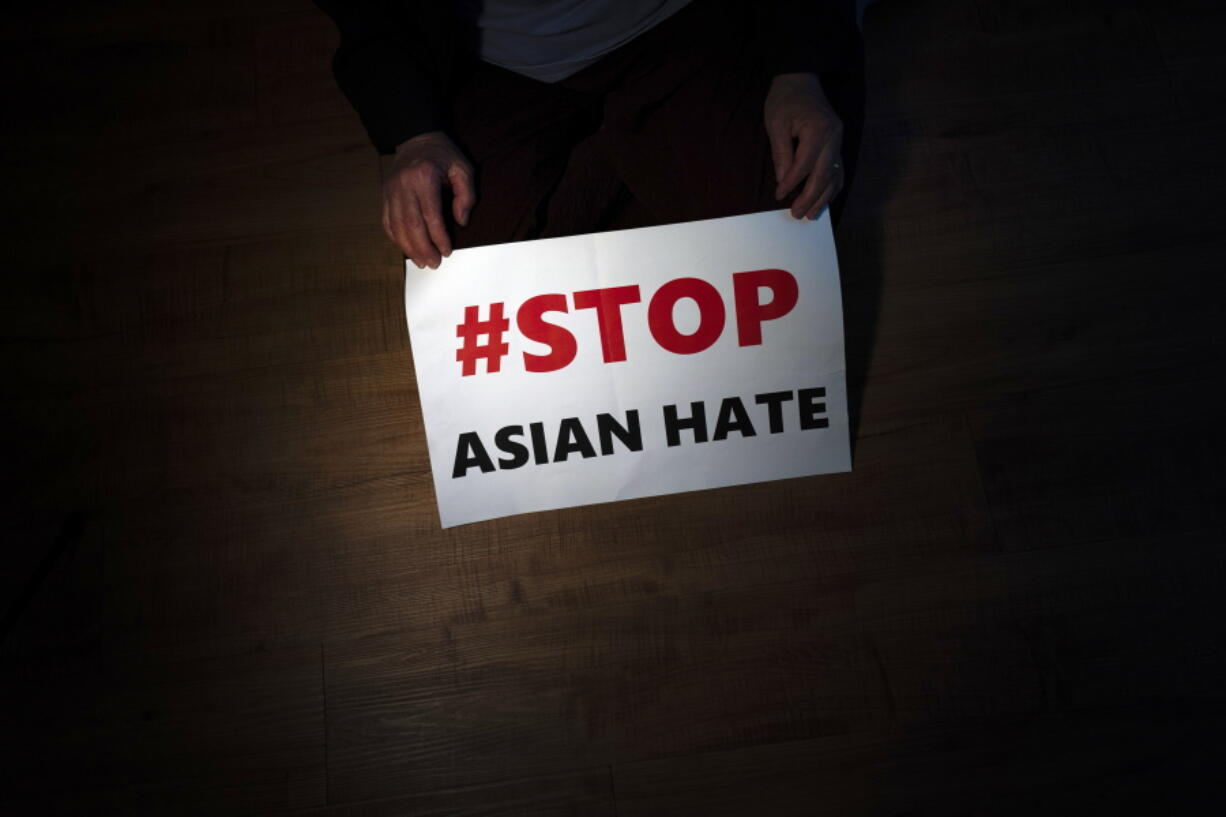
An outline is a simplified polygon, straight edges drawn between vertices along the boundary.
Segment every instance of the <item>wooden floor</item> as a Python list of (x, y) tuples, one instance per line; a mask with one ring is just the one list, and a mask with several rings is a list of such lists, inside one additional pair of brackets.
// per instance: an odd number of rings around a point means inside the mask
[(1226, 92), (1222, 5), (1208, 0), (885, 0), (868, 10), (869, 116), (862, 166), (839, 237), (857, 423), (854, 472), (525, 516), (439, 531), (406, 332), (400, 257), (379, 229), (379, 161), (328, 72), (336, 34), (306, 0), (155, 3), (67, 4), (2, 23), (6, 176), (0, 442), (12, 485), (5, 490), (0, 811), (6, 814), (573, 815), (974, 815), (1223, 813), (1226, 706), (1226, 521), (1223, 275), (1226, 271)]

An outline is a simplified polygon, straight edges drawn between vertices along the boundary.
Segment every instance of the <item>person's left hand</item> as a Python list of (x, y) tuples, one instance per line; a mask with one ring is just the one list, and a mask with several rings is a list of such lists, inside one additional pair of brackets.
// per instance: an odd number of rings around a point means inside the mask
[(815, 73), (793, 73), (774, 76), (764, 105), (765, 123), (771, 147), (777, 182), (775, 197), (778, 201), (787, 196), (803, 181), (803, 185), (791, 204), (790, 211), (793, 217), (813, 219), (842, 190), (843, 176), (840, 155), (843, 132), (843, 124), (827, 100)]

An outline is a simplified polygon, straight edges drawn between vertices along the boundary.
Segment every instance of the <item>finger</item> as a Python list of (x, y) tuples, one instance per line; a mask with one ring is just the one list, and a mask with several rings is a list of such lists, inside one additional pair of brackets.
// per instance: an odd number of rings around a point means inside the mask
[(419, 191), (418, 200), (427, 234), (431, 242), (441, 255), (432, 259), (435, 267), (441, 262), (441, 258), (449, 255), (451, 251), (451, 244), (442, 215), (440, 189), (440, 185), (429, 185), (423, 190)]
[(832, 184), (823, 192), (818, 201), (810, 211), (806, 213), (805, 218), (810, 221), (815, 220), (824, 207), (828, 205), (832, 199), (831, 191), (834, 189)]
[(827, 179), (823, 177), (815, 170), (809, 174), (804, 185), (791, 204), (790, 211), (793, 218), (800, 219), (810, 210), (827, 183)]
[(471, 167), (455, 162), (448, 171), (448, 179), (451, 185), (453, 193), (452, 210), (456, 222), (463, 226), (467, 226), (470, 211), (476, 201), (475, 187)]
[(793, 157), (792, 140), (790, 134), (785, 126), (776, 123), (766, 125), (776, 180), (776, 199), (781, 199), (783, 195), (780, 184), (784, 176), (791, 167)]
[(420, 256), (415, 250), (410, 239), (407, 223), (405, 200), (404, 196), (400, 195), (392, 199), (389, 217), (390, 225), (395, 241), (407, 258), (411, 261), (420, 269), (424, 268)]
[(413, 262), (420, 269), (422, 265), (415, 254), (408, 236), (407, 230), (403, 195), (393, 195), (387, 202), (385, 209), (387, 216), (387, 228), (393, 240), (409, 260)]
[(432, 269), (437, 268), (439, 261), (438, 252), (430, 237), (428, 228), (422, 215), (420, 199), (414, 198), (408, 208), (407, 230), (410, 242), (414, 250), (416, 258), (426, 267)]
[(842, 182), (843, 176), (841, 170), (836, 170), (834, 174), (818, 199), (805, 215), (807, 219), (814, 220), (822, 209), (830, 204), (842, 189)]
[(798, 144), (795, 156), (787, 174), (780, 182), (777, 194), (781, 198), (791, 192), (812, 169), (819, 154), (821, 146), (818, 141), (816, 126), (808, 125), (801, 128), (798, 138)]
[(835, 173), (833, 165), (840, 153), (841, 147), (841, 135), (837, 127), (829, 139), (822, 147), (813, 164), (809, 183), (813, 184), (811, 196), (803, 194), (796, 199), (808, 199), (797, 207), (795, 201), (792, 211), (796, 218), (800, 218), (804, 214), (811, 210), (813, 202)]
[(406, 196), (402, 223), (405, 233), (406, 240), (410, 246), (409, 254), (419, 266), (434, 268), (437, 263), (434, 259), (436, 251), (428, 236), (428, 232), (420, 211), (420, 206), (415, 195)]
[(393, 243), (397, 243), (396, 238), (391, 226), (389, 214), (390, 205), (385, 197), (382, 209), (382, 226), (387, 236)]
[(437, 268), (441, 259), (437, 248), (430, 234), (430, 227), (424, 215), (428, 210), (437, 214), (440, 210), (439, 199), (442, 181), (440, 172), (433, 164), (422, 162), (411, 167), (401, 176), (404, 205), (404, 221), (409, 241), (415, 252), (414, 259), (432, 269)]

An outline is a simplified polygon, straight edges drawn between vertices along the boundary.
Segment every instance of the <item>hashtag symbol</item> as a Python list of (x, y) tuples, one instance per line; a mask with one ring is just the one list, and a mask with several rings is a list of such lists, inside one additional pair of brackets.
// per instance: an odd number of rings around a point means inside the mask
[[(463, 344), (456, 352), (456, 358), (462, 365), (462, 377), (476, 374), (476, 363), (479, 358), (484, 358), (487, 363), (487, 373), (499, 372), (501, 358), (510, 352), (508, 344), (502, 341), (502, 336), (509, 328), (509, 321), (503, 314), (503, 302), (490, 304), (489, 319), (485, 321), (479, 320), (479, 308), (475, 306), (466, 306), (464, 316), (464, 322), (456, 326), (457, 337), (463, 339)], [(478, 344), (478, 338), (483, 335), (489, 336), (486, 344)]]

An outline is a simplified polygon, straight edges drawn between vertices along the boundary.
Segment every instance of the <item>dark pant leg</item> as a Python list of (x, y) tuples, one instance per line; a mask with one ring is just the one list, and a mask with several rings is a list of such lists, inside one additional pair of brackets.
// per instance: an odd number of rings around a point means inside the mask
[[(444, 205), (456, 248), (479, 246), (540, 237), (547, 225), (550, 203), (564, 173), (577, 164), (572, 150), (599, 127), (601, 99), (599, 95), (587, 94), (553, 84), (543, 83), (479, 61), (458, 89), (452, 106), (453, 124), (450, 134), (475, 167), (477, 200), (464, 227), (451, 221), (449, 198)], [(598, 215), (599, 203), (589, 196), (581, 201)], [(575, 217), (580, 222), (596, 219), (596, 215), (582, 212)]]
[[(761, 110), (770, 81), (758, 68), (758, 57), (743, 34), (750, 23), (746, 6), (695, 3), (583, 71), (556, 84), (541, 83), (481, 62), (456, 94), (454, 137), (474, 162), (478, 176), (478, 201), (467, 228), (449, 224), (458, 247), (743, 214), (787, 207), (795, 194), (774, 200), (774, 171)], [(863, 122), (864, 76), (861, 68), (820, 77), (824, 90), (846, 126), (843, 145), (844, 189), (830, 207), (836, 225), (855, 171)]]
[[(606, 97), (604, 128), (599, 135), (616, 168), (650, 223), (668, 223), (741, 214), (788, 207), (797, 193), (776, 201), (774, 169), (764, 122), (763, 105), (771, 79), (761, 71), (759, 57), (743, 33), (752, 22), (747, 4), (694, 4), (637, 39), (616, 58), (628, 63)], [(863, 123), (864, 90), (862, 65), (852, 70), (822, 75), (823, 89), (845, 126), (842, 154), (845, 187), (830, 208), (836, 223), (855, 172)]]

